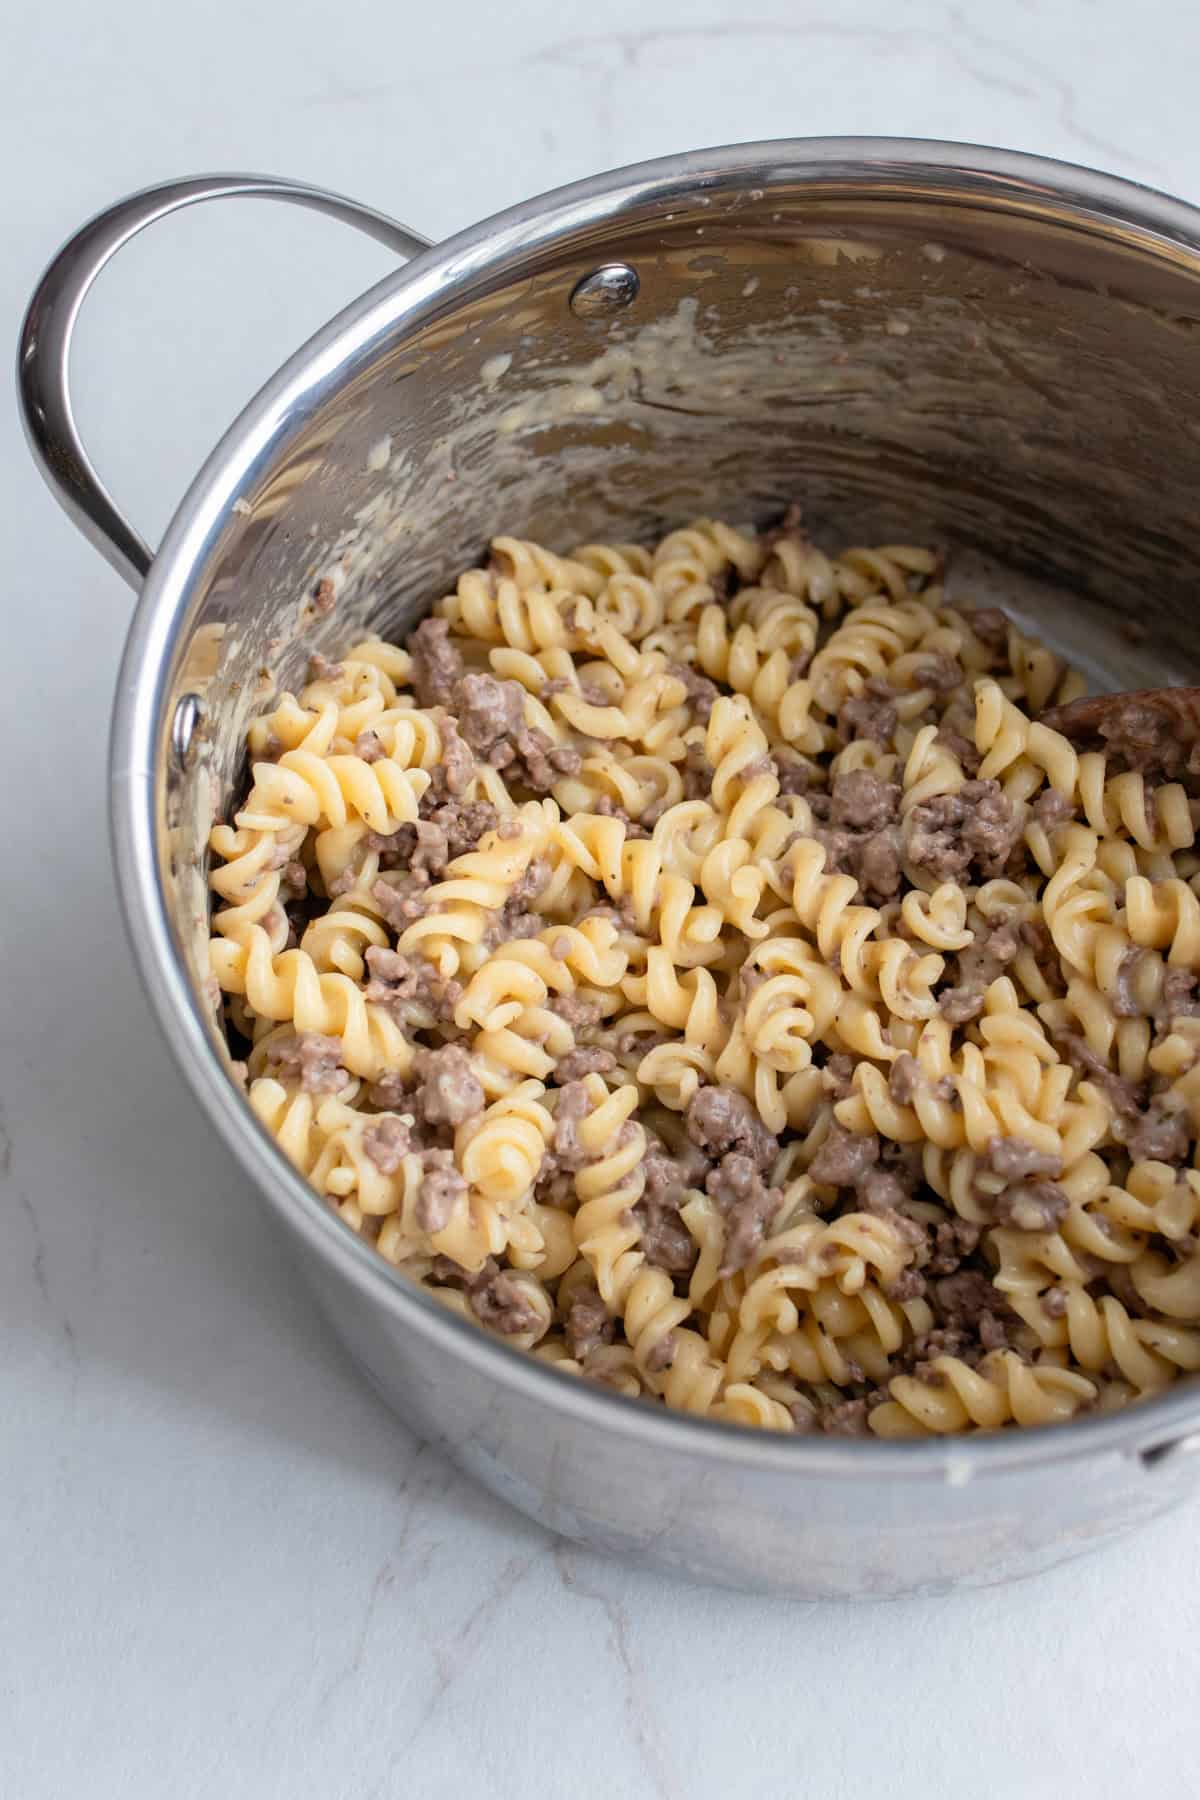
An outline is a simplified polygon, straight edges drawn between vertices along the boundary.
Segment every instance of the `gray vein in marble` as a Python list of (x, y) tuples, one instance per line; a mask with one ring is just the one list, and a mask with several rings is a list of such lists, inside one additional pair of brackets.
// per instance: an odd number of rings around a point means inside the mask
[(329, 1679), (318, 1696), (317, 1704), (320, 1709), (327, 1708), (339, 1692), (361, 1672), (373, 1621), (382, 1596), (395, 1584), (395, 1571), (390, 1557), (384, 1560), (376, 1570), (368, 1593), (353, 1652), (348, 1662)]
[[(710, 24), (651, 28), (642, 31), (583, 34), (557, 41), (520, 59), (529, 64), (551, 63), (593, 74), (601, 84), (597, 97), (597, 119), (612, 123), (612, 88), (620, 71), (637, 69), (644, 54), (660, 46), (702, 42), (741, 42), (751, 39), (838, 40), (860, 43), (869, 55), (899, 55), (921, 46), (948, 54), (966, 75), (984, 86), (1037, 104), (1046, 90), (1056, 99), (1058, 121), (1063, 130), (1084, 146), (1149, 172), (1158, 166), (1087, 128), (1078, 117), (1079, 99), (1071, 83), (1022, 48), (982, 34), (970, 24), (962, 8), (953, 5), (947, 9), (948, 30), (907, 27), (861, 26), (824, 21), (809, 23), (746, 20)], [(1019, 80), (967, 58), (952, 34), (957, 31), (973, 48), (998, 59), (1009, 58), (1031, 81)], [(616, 52), (617, 62), (609, 61), (608, 52)]]
[(646, 1703), (647, 1684), (635, 1665), (630, 1644), (629, 1622), (621, 1602), (587, 1582), (581, 1574), (579, 1553), (565, 1541), (558, 1541), (552, 1547), (552, 1560), (564, 1591), (568, 1596), (595, 1603), (601, 1608), (608, 1622), (610, 1645), (619, 1665), (625, 1692), (625, 1709), (633, 1741), (636, 1745), (648, 1778), (660, 1800), (675, 1800), (679, 1793), (668, 1756), (663, 1750), (653, 1715)]
[[(1016, 44), (1008, 44), (981, 32), (969, 21), (965, 8), (952, 5), (947, 11), (950, 21), (972, 45), (986, 53), (1008, 57), (1056, 96), (1059, 122), (1064, 130), (1085, 146), (1148, 171), (1158, 170), (1161, 166), (1131, 153), (1123, 146), (1090, 130), (1078, 118), (1079, 99), (1071, 83)], [(1014, 83), (983, 69), (970, 65), (950, 46), (960, 64), (985, 86), (1001, 88), (1036, 102), (1040, 97), (1037, 87)]]
[(434, 1647), (436, 1688), (421, 1728), (428, 1724), (482, 1640), (495, 1615), (538, 1560), (534, 1555), (514, 1555), (505, 1560), (494, 1583), (467, 1615), (448, 1642)]
[(12, 1135), (7, 1125), (6, 1116), (3, 1103), (0, 1103), (0, 1180), (5, 1178), (11, 1173), (13, 1158), (13, 1142)]
[(297, 104), (307, 106), (362, 106), (390, 98), (396, 92), (392, 84), (360, 86), (347, 82), (331, 66), (326, 75), (324, 87), (318, 91), (301, 95)]
[[(32, 1199), (22, 1186), (14, 1182), (12, 1192), (16, 1205), (26, 1219), (32, 1246), (30, 1269), (35, 1287), (45, 1310), (54, 1322), (73, 1368), (78, 1371), (80, 1358), (75, 1331), (70, 1319), (56, 1307), (47, 1271), (47, 1258), (45, 1238)], [(14, 1144), (2, 1103), (0, 1103), (0, 1181), (7, 1181), (14, 1171)]]
[[(364, 1794), (363, 1800), (392, 1792), (391, 1779), (397, 1765), (410, 1759), (415, 1742), (439, 1720), (445, 1700), (485, 1640), (490, 1625), (515, 1590), (541, 1558), (536, 1554), (512, 1555), (505, 1560), (496, 1577), (449, 1638), (428, 1645), (431, 1658), (433, 1690), (423, 1714), (411, 1735), (389, 1760), (378, 1781)], [(360, 1668), (373, 1612), (382, 1588), (392, 1586), (392, 1576), (383, 1582), (377, 1577), (367, 1603), (359, 1646), (345, 1673), (346, 1679)], [(438, 1540), (424, 1546), (424, 1554), (415, 1567), (422, 1568), (442, 1542)], [(416, 1510), (416, 1498), (401, 1533), (401, 1547), (407, 1542), (412, 1513)], [(450, 1482), (461, 1479), (447, 1468)], [(411, 1578), (414, 1565), (410, 1563), (405, 1574)]]

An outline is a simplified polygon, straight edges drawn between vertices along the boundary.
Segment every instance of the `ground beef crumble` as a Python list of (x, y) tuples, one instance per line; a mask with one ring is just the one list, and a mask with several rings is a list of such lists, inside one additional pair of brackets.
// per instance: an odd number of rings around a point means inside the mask
[(413, 687), (421, 707), (449, 706), (454, 699), (456, 686), (463, 674), (464, 667), (461, 653), (450, 640), (448, 622), (436, 617), (429, 617), (418, 626), (409, 641)]
[(366, 1001), (385, 1008), (403, 1028), (409, 1028), (451, 1017), (462, 995), (462, 985), (453, 978), (442, 978), (425, 958), (415, 955), (411, 957), (379, 946), (370, 946), (364, 955), (369, 979), (363, 993)]
[(549, 1322), (533, 1303), (526, 1289), (512, 1273), (499, 1269), (494, 1259), (489, 1258), (482, 1271), (467, 1284), (466, 1290), (471, 1308), (482, 1324), (501, 1335), (544, 1334)]
[(814, 818), (813, 836), (826, 849), (825, 870), (830, 873), (849, 873), (855, 876), (867, 904), (882, 904), (899, 890), (901, 879), (901, 833), (898, 823), (900, 788), (867, 770), (853, 770), (835, 776), (829, 795), (810, 795), (810, 805)]
[(450, 1223), (457, 1205), (466, 1195), (467, 1183), (454, 1164), (452, 1152), (442, 1149), (430, 1149), (422, 1152), (422, 1178), (415, 1211), (416, 1221), (419, 1228), (429, 1233), (438, 1233)]
[(955, 793), (940, 794), (914, 805), (906, 821), (905, 859), (917, 868), (926, 870), (939, 882), (959, 880), (972, 869), (984, 880), (1001, 874), (1023, 830), (1022, 811), (1005, 796), (997, 780), (969, 780)]
[(692, 1143), (715, 1161), (734, 1150), (743, 1153), (763, 1172), (768, 1168), (778, 1152), (778, 1139), (767, 1130), (753, 1105), (737, 1090), (715, 1086), (702, 1086), (691, 1099), (686, 1116), (687, 1133)]
[(614, 1324), (594, 1284), (587, 1284), (573, 1289), (565, 1322), (564, 1331), (568, 1349), (572, 1357), (581, 1361), (602, 1344), (612, 1343), (614, 1335)]
[(556, 1081), (564, 1085), (581, 1080), (589, 1073), (610, 1074), (616, 1069), (616, 1058), (611, 1051), (601, 1048), (583, 1046), (571, 1051), (557, 1063), (554, 1073)]
[(880, 1159), (880, 1142), (875, 1133), (858, 1134), (850, 1131), (834, 1121), (808, 1169), (814, 1182), (840, 1188), (857, 1186)]
[(380, 876), (372, 885), (371, 893), (384, 919), (398, 936), (403, 934), (407, 927), (425, 914), (429, 905), (430, 876), (427, 870), (419, 868), (404, 875)]
[(340, 1061), (343, 1050), (341, 1038), (310, 1032), (273, 1038), (267, 1049), (267, 1064), (285, 1078), (298, 1078), (302, 1089), (311, 1094), (334, 1094), (345, 1088), (352, 1078)]
[(951, 984), (940, 991), (938, 1000), (941, 1016), (953, 1025), (965, 1025), (982, 1014), (986, 992), (991, 983), (1004, 973), (1019, 952), (1020, 940), (1017, 930), (1006, 920), (985, 924), (975, 931), (973, 942), (954, 957), (955, 972)]
[(645, 1190), (633, 1213), (639, 1227), (639, 1246), (648, 1262), (675, 1275), (689, 1274), (697, 1259), (698, 1247), (680, 1216), (680, 1208), (694, 1190), (702, 1190), (710, 1165), (708, 1158), (695, 1146), (686, 1142), (672, 1152), (654, 1133), (648, 1130), (642, 1169)]
[(675, 663), (669, 665), (668, 672), (675, 677), (684, 685), (686, 692), (686, 703), (697, 721), (706, 724), (719, 691), (715, 684), (688, 664)]
[(554, 1116), (555, 1126), (552, 1147), (558, 1165), (571, 1172), (584, 1167), (594, 1158), (577, 1136), (579, 1123), (591, 1112), (591, 1104), (586, 1086), (582, 1081), (575, 1081), (562, 1086), (558, 1092)]
[(388, 1176), (396, 1174), (412, 1146), (412, 1120), (385, 1114), (368, 1126), (363, 1135), (363, 1148), (366, 1155), (380, 1172)]
[(896, 729), (898, 720), (895, 703), (897, 696), (886, 683), (876, 678), (869, 678), (860, 693), (844, 701), (837, 715), (838, 730), (843, 744), (866, 739), (882, 744), (889, 742)]
[(420, 1114), (428, 1124), (456, 1127), (478, 1116), (484, 1110), (485, 1096), (466, 1051), (456, 1045), (448, 1045), (441, 1049), (421, 1051), (415, 1059), (415, 1071), (420, 1082), (415, 1101)]
[(723, 1278), (745, 1267), (762, 1241), (768, 1226), (777, 1214), (783, 1199), (782, 1189), (767, 1186), (755, 1161), (748, 1155), (735, 1151), (726, 1154), (706, 1178), (706, 1190), (715, 1202), (725, 1220), (725, 1240), (719, 1273)]

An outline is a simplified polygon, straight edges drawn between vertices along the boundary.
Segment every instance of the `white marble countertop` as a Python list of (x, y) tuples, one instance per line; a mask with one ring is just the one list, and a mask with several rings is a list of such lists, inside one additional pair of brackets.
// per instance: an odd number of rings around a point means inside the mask
[[(994, 1800), (1186, 1792), (1200, 1742), (1200, 1534), (1194, 1505), (1113, 1551), (1014, 1589), (869, 1609), (781, 1604), (670, 1585), (559, 1544), (458, 1477), (382, 1412), (314, 1317), (235, 1166), (210, 1138), (152, 1028), (118, 923), (106, 845), (103, 741), (130, 596), (60, 517), (31, 468), (10, 412), (0, 419), (0, 518), (9, 590), (4, 818), (11, 867), (3, 912), (0, 1249), (0, 1792), (17, 1800), (148, 1795), (367, 1800), (367, 1796), (818, 1796), (983, 1794)], [(795, 133), (894, 132), (1001, 142), (1102, 166), (1200, 199), (1195, 87), (1200, 26), (1170, 0), (1013, 0), (1011, 5), (791, 1), (737, 25), (718, 2), (527, 0), (523, 7), (239, 4), (216, 0), (195, 17), (135, 0), (112, 9), (66, 0), (54, 9), (24, 8), (0, 123), (8, 173), (0, 336), (9, 343), (37, 269), (66, 232), (104, 201), (166, 174), (238, 167), (301, 175), (357, 194), (436, 236), (529, 193), (601, 167), (691, 145)], [(192, 469), (241, 402), (309, 330), (387, 267), (385, 254), (316, 219), (246, 205), (173, 221), (132, 248), (99, 287), (80, 337), (80, 414), (102, 468), (145, 532), (158, 533)]]

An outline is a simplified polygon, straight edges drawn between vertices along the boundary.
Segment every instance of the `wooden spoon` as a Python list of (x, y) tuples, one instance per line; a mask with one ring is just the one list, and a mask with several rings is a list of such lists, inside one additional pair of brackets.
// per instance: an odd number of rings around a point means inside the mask
[(1155, 769), (1172, 776), (1188, 768), (1200, 748), (1200, 687), (1167, 687), (1084, 697), (1041, 712), (1039, 721), (1079, 744), (1105, 749), (1121, 756), (1131, 769)]

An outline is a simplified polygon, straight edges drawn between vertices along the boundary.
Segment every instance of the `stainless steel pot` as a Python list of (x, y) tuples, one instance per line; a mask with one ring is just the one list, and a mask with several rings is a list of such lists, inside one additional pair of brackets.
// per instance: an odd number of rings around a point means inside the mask
[[(867, 139), (769, 143), (679, 156), (585, 181), (515, 208), (436, 247), (354, 203), (281, 181), (229, 176), (170, 184), (128, 199), (83, 228), (47, 269), (25, 322), (18, 373), (31, 444), (52, 487), (77, 522), (140, 594), (117, 692), (112, 744), (112, 820), (117, 875), (134, 952), (161, 1025), (197, 1097), (266, 1200), (335, 1328), (388, 1402), (495, 1491), (557, 1532), (647, 1563), (714, 1581), (808, 1596), (882, 1596), (998, 1581), (1048, 1566), (1167, 1508), (1200, 1476), (1200, 1389), (1189, 1383), (1119, 1415), (1037, 1432), (911, 1444), (779, 1438), (664, 1413), (559, 1375), (461, 1323), (395, 1273), (337, 1221), (279, 1153), (228, 1080), (206, 989), (204, 843), (213, 810), (238, 783), (244, 724), (274, 687), (294, 684), (311, 649), (335, 650), (363, 625), (402, 632), (498, 529), (565, 545), (604, 533), (627, 537), (701, 512), (762, 516), (800, 494), (810, 517), (861, 541), (938, 539), (986, 548), (1083, 596), (1073, 603), (1047, 589), (1038, 627), (1109, 685), (1200, 668), (1193, 571), (1194, 506), (1200, 481), (1200, 213), (1168, 197), (1086, 170), (969, 146)], [(71, 417), (66, 364), (78, 306), (100, 266), (139, 229), (180, 206), (222, 195), (269, 195), (332, 212), (413, 259), (336, 318), (253, 400), (199, 473), (153, 559), (89, 466)], [(321, 619), (305, 598), (326, 571), (338, 584), (337, 614)]]

